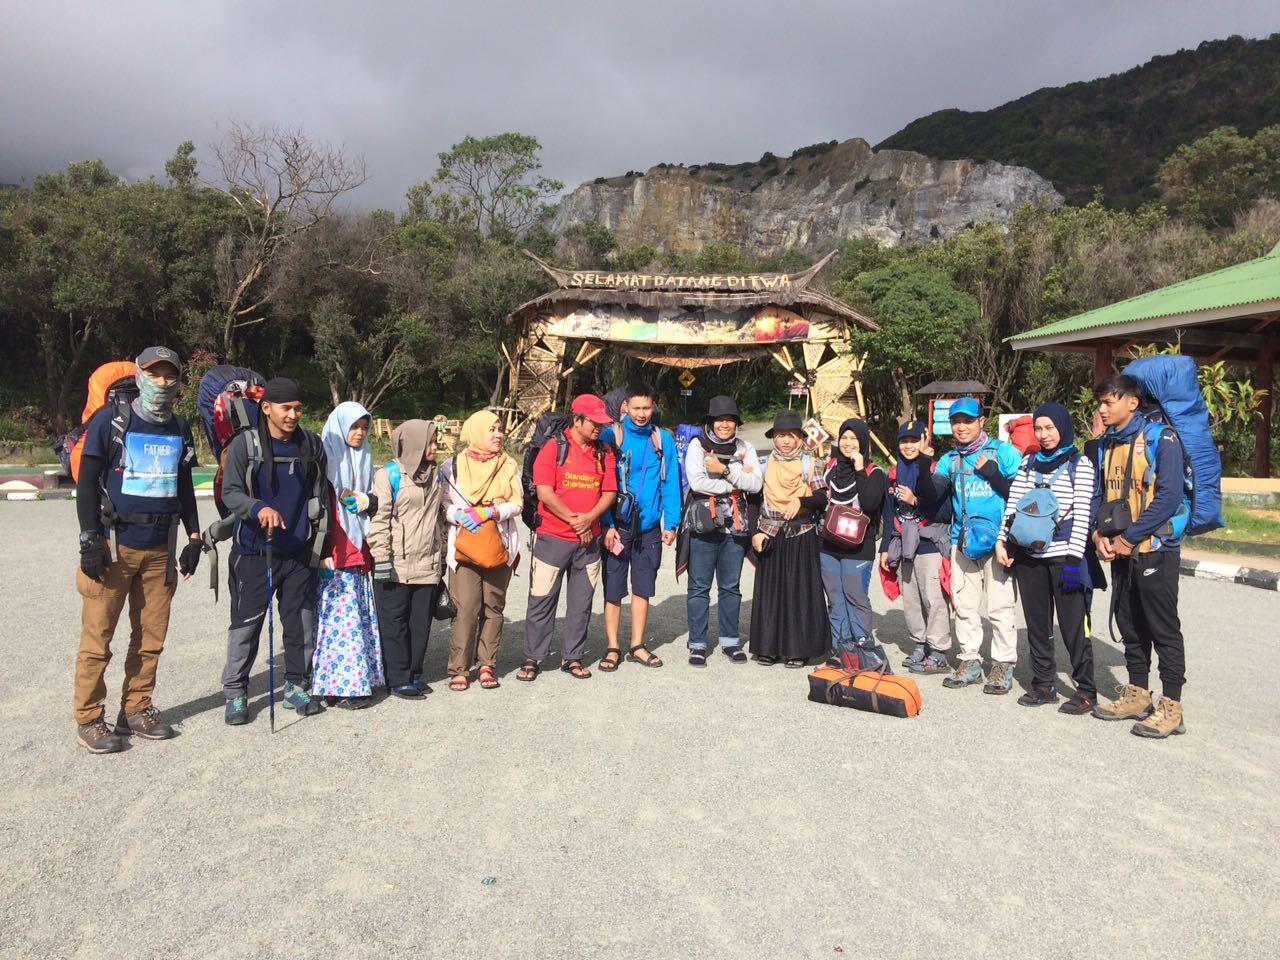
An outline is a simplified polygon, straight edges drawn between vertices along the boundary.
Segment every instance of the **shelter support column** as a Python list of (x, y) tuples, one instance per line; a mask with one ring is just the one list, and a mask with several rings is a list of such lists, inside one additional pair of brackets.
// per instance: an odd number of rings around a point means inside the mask
[(1114, 371), (1114, 342), (1109, 339), (1103, 339), (1095, 342), (1095, 371), (1094, 378), (1095, 384), (1112, 375)]
[(1276, 335), (1272, 334), (1266, 338), (1259, 353), (1255, 372), (1254, 389), (1267, 391), (1258, 402), (1258, 418), (1255, 425), (1255, 454), (1253, 474), (1254, 478), (1266, 478), (1270, 476), (1271, 421), (1274, 409), (1273, 386)]

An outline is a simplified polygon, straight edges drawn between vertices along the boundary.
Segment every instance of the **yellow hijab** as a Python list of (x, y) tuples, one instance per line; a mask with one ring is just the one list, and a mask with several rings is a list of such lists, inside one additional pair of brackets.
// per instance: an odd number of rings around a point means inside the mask
[(488, 448), (488, 433), (499, 420), (492, 411), (482, 410), (470, 416), (463, 424), (459, 436), (463, 449), (456, 458), (456, 477), (459, 490), (467, 500), (476, 505), (488, 504), (498, 499), (522, 505), (522, 496), (516, 462), (503, 451), (494, 456)]
[(803, 471), (803, 456), (805, 452), (803, 445), (798, 445), (791, 455), (784, 455), (775, 448), (768, 458), (764, 478), (764, 494), (766, 503), (774, 512), (780, 512), (789, 502), (812, 494), (812, 490)]

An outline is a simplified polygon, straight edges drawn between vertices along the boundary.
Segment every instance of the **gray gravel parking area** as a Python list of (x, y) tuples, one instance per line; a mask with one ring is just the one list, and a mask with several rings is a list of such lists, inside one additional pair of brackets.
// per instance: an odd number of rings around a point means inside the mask
[[(925, 708), (914, 721), (878, 717), (807, 702), (804, 672), (715, 658), (701, 671), (683, 661), (684, 586), (663, 570), (650, 631), (668, 666), (649, 671), (632, 664), (582, 682), (552, 671), (531, 685), (515, 682), (528, 577), (513, 580), (497, 691), (450, 692), (443, 681), (447, 639), (437, 624), (427, 658), (434, 691), (424, 702), (384, 701), (365, 711), (299, 719), (285, 712), (277, 735), (268, 735), (264, 660), (251, 686), (252, 725), (224, 727), (219, 681), (228, 611), (207, 589), (204, 569), (178, 591), (156, 701), (181, 732), (172, 742), (138, 742), (120, 756), (92, 757), (74, 744), (69, 698), (79, 624), (73, 503), (0, 503), (0, 580), (6, 624), (0, 673), (0, 727), (4, 732), (0, 832), (0, 957), (178, 957), (1046, 957), (1101, 954), (1128, 957), (1273, 957), (1280, 928), (1280, 741), (1273, 676), (1280, 600), (1273, 592), (1186, 578), (1181, 583), (1188, 652), (1187, 735), (1153, 743), (1129, 735), (1127, 726), (1017, 706), (1014, 696), (1028, 681), (1024, 654), (1013, 697), (943, 689), (939, 677), (921, 678)], [(876, 590), (879, 630), (896, 666), (908, 646), (900, 607), (888, 607)], [(1095, 640), (1102, 690), (1124, 679), (1119, 647)], [(126, 636), (121, 629), (109, 675), (109, 718), (115, 717)], [(599, 616), (592, 626), (592, 656), (604, 649)]]

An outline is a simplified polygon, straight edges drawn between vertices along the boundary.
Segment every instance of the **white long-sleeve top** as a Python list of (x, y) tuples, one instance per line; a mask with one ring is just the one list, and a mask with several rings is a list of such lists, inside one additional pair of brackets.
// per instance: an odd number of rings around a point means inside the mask
[[(1074, 470), (1070, 467), (1061, 471), (1050, 487), (1058, 501), (1060, 520), (1056, 537), (1043, 550), (1027, 550), (1028, 555), (1041, 559), (1073, 557), (1082, 559), (1090, 533), (1096, 472), (1092, 460), (1082, 455), (1077, 458)], [(998, 539), (1007, 543), (1009, 530), (1018, 503), (1025, 494), (1053, 474), (1039, 474), (1033, 466), (1036, 455), (1032, 454), (1024, 458), (1022, 465), (1012, 480)], [(1058, 539), (1069, 521), (1070, 532), (1068, 539)]]
[(686, 475), (690, 489), (697, 493), (710, 496), (726, 496), (736, 491), (753, 494), (762, 491), (764, 475), (755, 449), (750, 443), (740, 438), (736, 440), (736, 451), (723, 476), (711, 477), (707, 472), (704, 460), (706, 454), (698, 436), (689, 441), (685, 459)]

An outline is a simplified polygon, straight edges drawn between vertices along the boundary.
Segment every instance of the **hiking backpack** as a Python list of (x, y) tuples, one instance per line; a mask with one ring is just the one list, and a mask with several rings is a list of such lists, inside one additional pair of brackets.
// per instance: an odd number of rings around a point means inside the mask
[(1207, 409), (1199, 383), (1196, 361), (1192, 357), (1178, 354), (1161, 354), (1138, 359), (1127, 365), (1123, 372), (1137, 381), (1144, 400), (1155, 406), (1158, 416), (1148, 416), (1151, 421), (1143, 432), (1149, 454), (1148, 484), (1154, 480), (1156, 448), (1163, 431), (1169, 430), (1182, 446), (1185, 466), (1183, 504), (1171, 522), (1173, 539), (1206, 533), (1224, 526), (1221, 491), (1221, 459), (1213, 438)]
[(1034, 435), (1034, 418), (1030, 415), (1024, 415), (1007, 422), (1008, 441), (1024, 455), (1037, 453), (1040, 449), (1040, 445)]
[(688, 482), (685, 459), (689, 445), (694, 437), (702, 437), (703, 429), (697, 425), (681, 423), (677, 427), (674, 437), (677, 454), (677, 459), (682, 501), (687, 494), (688, 490)]
[(264, 378), (251, 369), (226, 364), (213, 367), (201, 378), (197, 394), (197, 405), (211, 450), (217, 464), (214, 486), (215, 505), (221, 517), (228, 516), (221, 495), (224, 452), (233, 438), (246, 430), (256, 430), (259, 423), (259, 405), (265, 384)]
[[(522, 519), (531, 532), (535, 533), (542, 519), (538, 511), (537, 487), (533, 480), (534, 463), (540, 451), (547, 442), (556, 442), (556, 467), (562, 466), (567, 459), (569, 442), (565, 432), (572, 423), (572, 414), (550, 411), (538, 417), (532, 437), (524, 452), (521, 473), (521, 483), (523, 494)], [(601, 474), (605, 467), (605, 446), (597, 443), (596, 455)]]
[[(1074, 485), (1076, 468), (1079, 458), (1078, 454), (1070, 457), (1053, 471), (1046, 479), (1044, 474), (1035, 474), (1034, 486), (1022, 496), (1016, 504), (1008, 535), (1011, 541), (1028, 550), (1038, 552), (1044, 550), (1057, 536), (1064, 521), (1068, 522), (1066, 536), (1070, 536), (1070, 507), (1064, 512), (1052, 487), (1062, 473), (1067, 471)], [(1024, 461), (1022, 470), (1031, 471), (1031, 453)]]
[(112, 443), (123, 443), (123, 434), (128, 425), (130, 404), (140, 395), (136, 380), (136, 365), (134, 361), (112, 361), (101, 365), (90, 375), (88, 382), (88, 394), (79, 425), (61, 437), (52, 447), (67, 475), (77, 482), (85, 432), (89, 421), (103, 405), (114, 409)]

